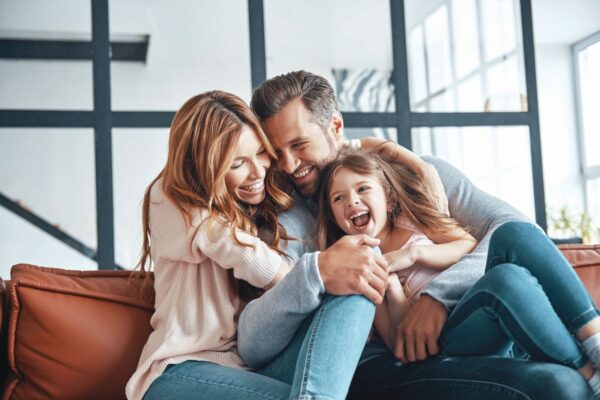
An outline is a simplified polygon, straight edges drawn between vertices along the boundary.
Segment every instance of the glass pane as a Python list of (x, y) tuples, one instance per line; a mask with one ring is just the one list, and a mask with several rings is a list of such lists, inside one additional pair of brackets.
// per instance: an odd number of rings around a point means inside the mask
[(97, 263), (78, 252), (16, 215), (0, 206), (0, 224), (3, 228), (0, 232), (0, 277), (5, 280), (10, 279), (10, 271), (13, 265), (23, 263), (67, 269), (82, 270), (97, 270)]
[(517, 26), (520, 26), (520, 20), (515, 12), (515, 0), (485, 0), (480, 2), (483, 17), (482, 26), (484, 29), (484, 52), (487, 62), (495, 59), (515, 50), (517, 46), (516, 37)]
[(490, 67), (487, 72), (487, 76), (488, 94), (485, 101), (485, 111), (526, 111), (527, 105), (527, 101), (524, 94), (525, 90), (519, 79), (517, 61), (515, 55)]
[(579, 52), (579, 65), (580, 83), (582, 126), (584, 138), (585, 160), (588, 167), (600, 165), (600, 115), (598, 108), (600, 101), (600, 40)]
[[(63, 60), (1, 59), (0, 64), (0, 108), (9, 109), (43, 109), (62, 110), (69, 109), (88, 110), (93, 108), (93, 91), (92, 65), (91, 61), (79, 60), (75, 61)], [(67, 41), (89, 41), (91, 37), (91, 10), (89, 1), (77, 2), (69, 2), (68, 11), (52, 2), (9, 1), (2, 3), (0, 15), (0, 36), (4, 39), (42, 41), (46, 40)]]
[[(91, 248), (96, 249), (96, 225), (94, 151), (94, 138), (92, 129), (0, 129), (0, 191), (6, 196), (70, 235)], [(58, 267), (79, 269), (93, 267), (96, 263), (82, 261), (85, 257), (19, 218), (4, 210), (9, 214), (2, 217), (2, 245), (13, 250), (0, 252), (1, 264), (6, 265), (16, 262), (37, 262)], [(15, 260), (20, 255), (21, 260)]]
[(478, 29), (476, 0), (452, 0), (453, 29), (455, 52), (454, 57), (456, 68), (457, 77), (462, 78), (468, 73), (474, 71), (480, 64), (480, 58), (478, 35)]
[(417, 102), (426, 98), (428, 93), (427, 88), (426, 63), (423, 30), (423, 26), (418, 26), (410, 33), (409, 44), (409, 50), (410, 54), (409, 61), (411, 65), (409, 69), (410, 73), (410, 81), (411, 97), (417, 101)]
[(452, 82), (452, 70), (450, 62), (450, 48), (448, 26), (447, 6), (443, 5), (430, 15), (426, 17), (424, 22), (425, 28), (425, 45), (428, 63), (427, 67), (429, 88), (430, 94), (434, 94), (439, 91), (447, 87)]
[(591, 218), (591, 234), (590, 243), (600, 243), (600, 178), (597, 178), (586, 181), (588, 214)]
[(147, 36), (149, 40), (146, 62), (111, 62), (112, 96), (113, 110), (176, 110), (191, 96), (209, 90), (219, 89), (235, 93), (249, 103), (251, 92), (248, 14), (247, 0), (205, 1), (174, 2), (116, 1), (110, 1), (111, 16), (110, 27), (112, 36)]
[(535, 214), (530, 154), (529, 133), (527, 127), (449, 127), (451, 128), (413, 129), (412, 134), (414, 150), (417, 154), (426, 155), (431, 155), (444, 159), (459, 169), (481, 189), (506, 201), (531, 218), (535, 220)]
[(375, 0), (367, 2), (356, 0), (332, 0), (325, 2), (317, 0), (308, 0), (300, 2), (293, 0), (266, 0), (264, 4), (265, 20), (265, 34), (268, 77), (303, 69), (322, 76), (329, 80), (337, 90), (339, 104), (342, 111), (391, 111), (395, 109), (391, 80), (392, 60), (389, 0)]
[[(416, 112), (425, 105), (425, 111), (432, 112), (526, 111), (527, 102), (524, 75), (522, 35), (518, 0), (466, 0), (430, 1), (406, 0), (406, 9), (410, 86), (411, 111)], [(444, 92), (448, 98), (434, 100)]]
[(396, 142), (397, 138), (397, 128), (382, 128), (374, 127), (372, 128), (344, 128), (344, 134), (347, 139), (359, 139), (365, 137), (378, 137), (382, 138)]
[(484, 111), (484, 102), (482, 96), (481, 78), (478, 74), (460, 83), (457, 90), (458, 100), (458, 109), (467, 112), (479, 112)]
[(165, 129), (113, 129), (113, 173), (115, 254), (117, 264), (128, 269), (133, 268), (137, 263), (142, 243), (141, 207), (145, 189), (164, 167), (167, 156), (169, 130)]

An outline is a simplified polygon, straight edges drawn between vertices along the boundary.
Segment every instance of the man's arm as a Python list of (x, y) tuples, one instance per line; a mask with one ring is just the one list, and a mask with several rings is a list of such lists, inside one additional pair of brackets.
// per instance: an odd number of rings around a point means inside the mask
[(437, 354), (438, 350), (437, 341), (449, 312), (466, 292), (484, 274), (490, 236), (496, 228), (506, 222), (514, 220), (528, 221), (526, 217), (509, 204), (482, 191), (457, 169), (445, 161), (432, 157), (423, 157), (424, 160), (434, 165), (444, 186), (449, 205), (450, 215), (458, 221), (464, 227), (480, 242), (472, 252), (464, 256), (455, 264), (438, 275), (428, 285), (419, 300), (415, 303), (397, 329), (397, 340), (394, 354), (404, 363), (424, 359), (429, 355)]
[(248, 366), (255, 368), (264, 365), (286, 347), (305, 318), (319, 306), (325, 289), (318, 271), (317, 261), (318, 253), (308, 253), (301, 257), (289, 273), (277, 284), (258, 298), (248, 303), (241, 313), (238, 323), (238, 332), (237, 343), (239, 354)]
[(529, 219), (509, 204), (479, 189), (461, 172), (450, 164), (440, 159), (433, 157), (422, 157), (428, 162), (432, 164), (437, 170), (445, 189), (449, 204), (450, 215), (457, 220), (460, 225), (467, 228), (470, 233), (480, 242), (473, 251), (461, 258), (459, 262), (442, 272), (431, 282), (423, 292), (443, 304), (446, 310), (451, 310), (465, 293), (484, 274), (490, 236), (496, 228), (506, 222), (515, 220), (528, 221)]
[(363, 294), (377, 304), (383, 300), (387, 278), (387, 263), (381, 255), (372, 251), (371, 247), (379, 245), (379, 241), (363, 234), (344, 237), (325, 251), (305, 254), (296, 263), (290, 272), (278, 283), (259, 298), (252, 301), (245, 307), (239, 318), (237, 344), (240, 355), (249, 367), (259, 367), (269, 361), (286, 347), (305, 318), (320, 305), (321, 297), (325, 292), (338, 295), (355, 294)]

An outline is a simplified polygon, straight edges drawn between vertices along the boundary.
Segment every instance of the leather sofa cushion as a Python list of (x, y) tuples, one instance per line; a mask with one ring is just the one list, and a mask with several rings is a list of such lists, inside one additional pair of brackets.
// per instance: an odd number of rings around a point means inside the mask
[(151, 281), (140, 293), (143, 278), (129, 279), (129, 271), (74, 271), (20, 264), (13, 267), (11, 273), (11, 281), (7, 289), (10, 300), (7, 353), (9, 366), (9, 378), (3, 398), (20, 399), (56, 398), (71, 399), (123, 399), (126, 382), (135, 370), (142, 348), (152, 330), (149, 323), (153, 310), (153, 286)]
[(558, 246), (581, 279), (589, 292), (596, 306), (600, 307), (600, 244), (593, 245), (571, 244)]

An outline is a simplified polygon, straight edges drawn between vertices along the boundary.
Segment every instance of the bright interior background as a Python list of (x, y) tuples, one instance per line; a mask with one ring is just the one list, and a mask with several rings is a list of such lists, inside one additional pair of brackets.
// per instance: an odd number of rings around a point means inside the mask
[[(112, 110), (174, 111), (191, 95), (215, 88), (234, 92), (249, 102), (251, 91), (247, 0), (173, 1), (111, 0), (109, 7), (112, 38), (149, 35), (147, 62), (112, 62)], [(518, 0), (406, 0), (411, 104), (414, 111), (522, 111), (526, 97)], [(596, 0), (533, 0), (534, 35), (546, 200), (550, 215), (563, 206), (575, 214), (587, 210), (600, 224), (600, 179), (584, 181), (581, 171), (581, 152), (591, 167), (600, 164), (598, 107), (600, 88), (600, 52), (597, 47), (580, 56), (580, 68), (587, 71), (584, 94), (588, 105), (584, 118), (588, 146), (579, 151), (577, 96), (572, 46), (600, 30), (600, 3)], [(392, 65), (389, 0), (264, 0), (268, 76), (304, 68), (336, 82), (335, 70), (359, 71), (374, 68), (385, 77)], [(89, 129), (0, 129), (0, 191), (60, 227), (89, 246), (96, 248), (96, 232), (93, 131)], [(412, 133), (415, 150), (421, 154), (434, 154), (453, 163), (484, 189), (510, 202), (530, 217), (534, 217), (528, 127), (414, 128)], [(129, 268), (135, 264), (141, 244), (140, 203), (145, 187), (160, 170), (166, 158), (168, 129), (113, 129), (113, 161), (116, 263)], [(0, 60), (0, 109), (92, 110), (92, 62)], [(90, 1), (0, 0), (0, 36), (5, 38), (68, 39), (91, 38)], [(76, 269), (97, 269), (93, 262), (0, 207), (0, 276), (7, 278), (11, 264), (22, 262)], [(344, 110), (384, 111), (369, 104), (354, 106), (341, 102)], [(355, 128), (347, 133), (354, 137), (369, 133)]]

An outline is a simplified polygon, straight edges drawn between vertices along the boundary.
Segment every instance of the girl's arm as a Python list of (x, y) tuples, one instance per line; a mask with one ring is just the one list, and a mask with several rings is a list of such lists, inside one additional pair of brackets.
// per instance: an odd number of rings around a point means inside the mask
[(415, 173), (423, 179), (432, 195), (437, 201), (439, 211), (447, 215), (449, 214), (448, 203), (443, 184), (435, 167), (422, 159), (417, 155), (411, 151), (391, 141), (373, 137), (361, 138), (361, 147), (368, 150), (377, 150), (379, 154), (383, 155), (409, 167)]
[(386, 298), (381, 304), (377, 305), (375, 315), (374, 321), (374, 325), (378, 335), (389, 349), (393, 351), (394, 347), (394, 343), (393, 338), (391, 334), (391, 330), (390, 313)]
[(399, 250), (386, 253), (385, 257), (389, 264), (390, 272), (396, 272), (410, 267), (416, 264), (435, 269), (444, 270), (457, 262), (466, 254), (470, 253), (477, 245), (477, 241), (469, 234), (461, 228), (456, 228), (448, 234), (443, 235), (433, 232), (426, 232), (427, 236), (436, 244), (426, 245), (416, 245)]
[(410, 250), (413, 254), (414, 259), (417, 264), (432, 268), (443, 270), (456, 263), (466, 254), (470, 253), (477, 244), (477, 240), (463, 229), (458, 227), (448, 233), (444, 234), (433, 232), (423, 232), (436, 244), (432, 245), (427, 245), (413, 246)]
[(388, 278), (388, 288), (386, 292), (385, 300), (381, 304), (377, 306), (374, 323), (377, 333), (389, 349), (393, 352), (396, 339), (396, 330), (401, 320), (408, 310), (410, 306), (398, 277), (396, 274), (391, 274)]

